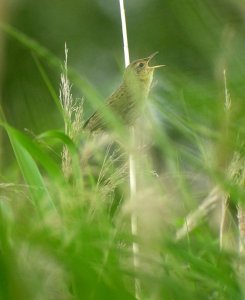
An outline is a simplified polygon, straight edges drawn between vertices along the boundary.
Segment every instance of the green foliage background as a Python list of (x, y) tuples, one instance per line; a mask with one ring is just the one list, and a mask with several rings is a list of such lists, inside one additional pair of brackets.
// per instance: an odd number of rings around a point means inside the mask
[[(141, 282), (141, 299), (244, 299), (243, 274), (244, 267), (243, 256), (238, 254), (237, 203), (243, 208), (244, 190), (244, 165), (243, 142), (244, 137), (245, 41), (245, 3), (241, 0), (125, 0), (131, 60), (147, 56), (159, 50), (156, 62), (168, 66), (157, 71), (146, 116), (150, 119), (148, 154), (139, 155), (138, 184), (139, 201), (133, 209), (128, 203), (128, 175), (121, 163), (127, 155), (118, 149), (91, 146), (95, 158), (80, 165), (78, 149), (90, 144), (88, 137), (82, 135), (80, 141), (71, 141), (64, 133), (64, 120), (57, 101), (59, 93), (65, 42), (69, 49), (68, 61), (73, 97), (84, 101), (84, 120), (121, 82), (124, 67), (119, 6), (118, 1), (107, 0), (39, 1), (27, 0), (7, 2), (2, 1), (1, 30), (0, 101), (1, 105), (0, 172), (0, 299), (135, 299), (134, 283), (135, 278)], [(177, 242), (175, 238), (176, 231), (184, 224), (186, 215), (197, 207), (216, 185), (229, 196), (229, 207), (225, 235), (225, 246), (220, 250), (219, 239), (220, 207), (213, 213), (200, 220), (197, 227), (185, 238)], [(60, 153), (63, 145), (68, 146), (74, 162), (71, 182), (62, 174)], [(132, 237), (130, 229), (130, 212), (135, 209), (139, 214), (139, 236)], [(136, 240), (140, 248), (138, 269), (133, 264), (132, 243)], [(230, 93), (231, 109), (225, 111), (225, 101)], [(224, 79), (226, 69), (226, 88)]]

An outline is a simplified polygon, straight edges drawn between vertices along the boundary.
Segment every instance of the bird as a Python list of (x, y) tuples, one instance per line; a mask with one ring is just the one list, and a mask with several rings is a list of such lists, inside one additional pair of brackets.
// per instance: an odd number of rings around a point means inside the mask
[[(136, 120), (140, 115), (141, 111), (148, 96), (152, 83), (154, 70), (157, 68), (164, 67), (165, 65), (150, 66), (149, 63), (158, 52), (156, 52), (145, 58), (135, 60), (126, 67), (123, 77), (123, 80), (121, 84), (107, 100), (105, 104), (105, 109), (108, 109), (121, 124), (128, 127), (133, 126)], [(102, 111), (96, 111), (84, 122), (83, 128), (91, 133), (102, 131), (110, 131), (112, 128), (112, 122), (109, 121), (109, 117), (104, 115)]]

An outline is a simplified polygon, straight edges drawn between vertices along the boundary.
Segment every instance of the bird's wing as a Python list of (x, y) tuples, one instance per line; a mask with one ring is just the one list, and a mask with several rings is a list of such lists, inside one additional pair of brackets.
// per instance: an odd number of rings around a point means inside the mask
[(98, 112), (95, 112), (88, 118), (84, 124), (83, 128), (86, 129), (87, 129), (91, 132), (98, 131), (96, 130), (104, 129), (105, 127), (105, 122)]

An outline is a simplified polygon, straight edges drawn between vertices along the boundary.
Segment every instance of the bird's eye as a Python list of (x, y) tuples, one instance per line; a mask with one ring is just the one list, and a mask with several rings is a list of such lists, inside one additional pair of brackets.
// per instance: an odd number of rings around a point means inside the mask
[(138, 67), (142, 68), (144, 65), (144, 63), (142, 62), (140, 63), (139, 63)]

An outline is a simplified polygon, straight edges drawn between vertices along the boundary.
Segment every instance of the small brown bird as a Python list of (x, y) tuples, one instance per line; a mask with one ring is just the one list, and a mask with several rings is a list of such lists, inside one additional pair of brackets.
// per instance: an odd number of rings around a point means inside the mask
[[(129, 64), (125, 71), (122, 84), (119, 87), (108, 99), (106, 102), (106, 106), (124, 126), (132, 126), (137, 118), (139, 117), (141, 109), (145, 101), (148, 96), (153, 78), (154, 69), (165, 66), (164, 65), (150, 66), (149, 65), (150, 60), (159, 52), (157, 52), (146, 58), (136, 60)], [(84, 125), (84, 129), (93, 132), (101, 130), (110, 130), (112, 126), (109, 121), (101, 112), (97, 111), (90, 116)]]

